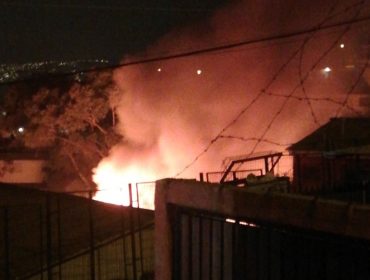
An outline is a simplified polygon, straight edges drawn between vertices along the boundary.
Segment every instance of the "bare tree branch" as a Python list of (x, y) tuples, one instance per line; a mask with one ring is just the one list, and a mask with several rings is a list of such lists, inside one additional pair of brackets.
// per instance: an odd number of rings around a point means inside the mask
[(77, 143), (70, 140), (69, 139), (57, 136), (55, 136), (55, 138), (60, 140), (71, 145), (76, 147), (82, 150), (83, 151), (87, 152), (88, 150), (96, 153), (102, 158), (103, 158), (107, 155), (105, 155), (100, 151), (97, 149), (86, 149), (86, 146), (82, 146)]
[(68, 156), (76, 172), (80, 178), (82, 180), (89, 190), (92, 189), (92, 186), (85, 176), (84, 176), (79, 167), (72, 153), (68, 153)]

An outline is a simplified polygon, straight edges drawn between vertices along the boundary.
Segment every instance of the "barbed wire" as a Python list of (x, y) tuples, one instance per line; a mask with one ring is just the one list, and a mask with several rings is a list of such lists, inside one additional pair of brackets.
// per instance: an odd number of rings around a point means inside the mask
[[(345, 101), (338, 103), (339, 102), (329, 98), (321, 99), (308, 97), (305, 87), (305, 82), (308, 77), (310, 72), (317, 68), (319, 64), (333, 49), (354, 24), (365, 20), (369, 20), (370, 17), (359, 18), (359, 15), (366, 0), (362, 0), (353, 4), (352, 6), (347, 7), (335, 14), (331, 14), (338, 3), (337, 0), (329, 14), (322, 22), (312, 29), (258, 39), (251, 40), (199, 50), (195, 50), (183, 53), (145, 59), (118, 64), (113, 66), (98, 68), (98, 69), (82, 71), (87, 72), (108, 69), (115, 69), (127, 66), (166, 60), (195, 55), (226, 51), (238, 47), (256, 43), (272, 41), (307, 34), (299, 48), (292, 53), (276, 72), (264, 88), (224, 127), (221, 130), (208, 144), (204, 150), (196, 156), (192, 162), (186, 166), (178, 173), (174, 177), (179, 176), (189, 168), (196, 162), (220, 139), (238, 139), (244, 141), (252, 141), (256, 142), (251, 152), (252, 153), (256, 150), (259, 144), (263, 142), (269, 143), (269, 140), (264, 138), (286, 106), (288, 101), (293, 98), (306, 101), (309, 107), (314, 123), (319, 126), (320, 124), (314, 111), (311, 101), (319, 101), (323, 100), (335, 103), (343, 107), (337, 111), (337, 117), (340, 110), (344, 108), (348, 108), (354, 112), (359, 113), (348, 105), (348, 99), (366, 69), (367, 62), (364, 66), (357, 79), (347, 94)], [(270, 121), (260, 137), (246, 138), (238, 136), (224, 135), (227, 130), (238, 122), (239, 120), (263, 95), (274, 95), (279, 96), (285, 99), (280, 107)], [(345, 28), (329, 47), (316, 61), (305, 75), (302, 70), (302, 63), (306, 46), (318, 31), (324, 30), (329, 28), (345, 26)], [(298, 72), (299, 78), (299, 82), (289, 94), (283, 95), (279, 95), (268, 92), (271, 86), (280, 76), (285, 69), (299, 54), (299, 67)], [(354, 8), (358, 8), (352, 19), (349, 21), (325, 25), (331, 20)], [(294, 94), (299, 88), (302, 89), (303, 98), (296, 97)], [(283, 144), (275, 143), (271, 141), (270, 144), (277, 144), (284, 146)]]
[[(302, 86), (309, 76), (309, 75), (319, 64), (334, 48), (338, 44), (341, 39), (349, 30), (352, 24), (348, 24), (345, 29), (332, 43), (322, 54), (311, 67), (304, 76), (305, 77), (301, 77), (300, 82), (291, 92), (285, 100), (275, 115), (271, 120), (267, 126), (261, 137), (259, 137), (263, 139), (277, 118), (281, 113), (285, 107), (287, 103), (290, 98), (298, 88)], [(255, 151), (257, 147), (260, 142), (257, 142), (253, 148), (252, 147), (251, 154)], [(304, 41), (300, 49), (298, 50), (300, 51), (304, 48), (308, 41), (309, 40), (305, 41)], [(358, 16), (361, 10), (360, 7), (354, 17), (355, 20), (357, 16)], [(365, 0), (361, 1), (364, 3)]]
[[(299, 74), (301, 86), (303, 94), (305, 97), (311, 113), (311, 115), (313, 119), (315, 124), (319, 126), (321, 125), (318, 121), (315, 114), (311, 103), (309, 98), (307, 98), (307, 94), (305, 88), (304, 81), (302, 78), (303, 73), (302, 72), (302, 65), (303, 59), (304, 47), (303, 45), (301, 52), (299, 62)], [(356, 3), (355, 3), (351, 6), (347, 7), (337, 14), (331, 15), (335, 8), (338, 4), (340, 0), (337, 0), (335, 4), (332, 7), (332, 8), (329, 13), (328, 18), (332, 18), (347, 12), (351, 9), (360, 6), (359, 10), (357, 11), (356, 18), (364, 3), (364, 1), (362, 0)], [(313, 32), (306, 37), (306, 44), (313, 35)], [(325, 20), (324, 19), (321, 24), (325, 24)], [(336, 114), (338, 115), (339, 110)], [(347, 103), (346, 101), (345, 104)]]
[[(364, 22), (370, 20), (370, 14), (361, 18), (358, 18), (354, 20), (337, 22), (335, 23), (326, 25), (319, 28), (311, 28), (283, 34), (252, 39), (216, 46), (212, 46), (208, 48), (197, 49), (169, 54), (154, 55), (150, 57), (142, 58), (135, 60), (112, 64), (108, 66), (97, 67), (93, 69), (79, 69), (78, 72), (88, 73), (97, 71), (112, 70), (130, 66), (170, 60), (204, 54), (213, 53), (249, 45), (266, 42), (271, 42), (279, 40), (303, 35), (315, 31), (321, 31), (345, 26), (351, 24)], [(34, 77), (23, 79), (17, 79), (16, 81), (4, 82), (0, 82), (0, 85), (7, 85), (16, 84), (22, 82), (27, 82), (36, 80), (41, 78)], [(75, 75), (75, 71), (64, 73), (49, 73), (51, 77), (63, 77)]]
[[(192, 162), (184, 167), (181, 171), (177, 173), (174, 177), (178, 177), (196, 163), (204, 154), (208, 152), (215, 142), (222, 138), (223, 133), (236, 123), (268, 90), (271, 86), (281, 74), (283, 71), (298, 54), (303, 54), (303, 51), (313, 34), (322, 29), (325, 24), (335, 16), (330, 14), (335, 8), (338, 3), (338, 0), (332, 7), (327, 17), (318, 25), (311, 30), (308, 34), (300, 47), (290, 56), (288, 58), (278, 70), (272, 78), (267, 84), (248, 105), (247, 105), (213, 138), (202, 152), (198, 154)], [(357, 21), (365, 1), (366, 0), (362, 0), (354, 4), (358, 8), (355, 14), (345, 27), (344, 32), (343, 30), (332, 43), (312, 65), (305, 75), (302, 75), (301, 68), (303, 55), (300, 56), (300, 67), (298, 72), (300, 77), (299, 84), (295, 86), (291, 92), (286, 96), (284, 101), (278, 110), (267, 125), (267, 126), (260, 137), (256, 138), (256, 142), (249, 154), (253, 154), (259, 145), (265, 138), (266, 135), (278, 117), (283, 111), (288, 102), (298, 88), (304, 88), (304, 84), (312, 70), (317, 68), (319, 64), (334, 48), (350, 29), (353, 24)], [(306, 100), (309, 104), (311, 112), (314, 122), (318, 125), (320, 125), (317, 120), (316, 116), (310, 103), (310, 100), (304, 90), (303, 90), (305, 98), (302, 100)], [(348, 10), (351, 8), (349, 7), (343, 10)]]
[(290, 143), (284, 144), (272, 141), (267, 139), (263, 139), (254, 137), (246, 138), (241, 136), (225, 135), (220, 135), (219, 138), (222, 139), (234, 139), (243, 141), (247, 142), (254, 141), (259, 141), (264, 142), (270, 144), (271, 144), (282, 147), (286, 147), (291, 145), (294, 143)]
[(310, 102), (314, 101), (317, 102), (321, 102), (323, 101), (328, 102), (342, 106), (342, 109), (345, 108), (352, 112), (353, 113), (357, 116), (362, 117), (363, 115), (363, 113), (357, 110), (351, 106), (348, 102), (344, 101), (339, 101), (329, 97), (318, 98), (305, 96), (306, 97), (300, 97), (292, 95), (292, 96), (280, 94), (277, 94), (269, 92), (270, 93), (265, 93), (268, 95), (277, 97), (295, 99), (301, 101), (309, 100)]
[(340, 107), (337, 111), (335, 117), (339, 117), (338, 116), (340, 112), (347, 104), (350, 96), (354, 91), (356, 87), (360, 81), (364, 74), (369, 64), (370, 60), (370, 51), (367, 55), (367, 59), (358, 75), (356, 80), (352, 85), (348, 93), (346, 94), (346, 98), (342, 103)]
[[(309, 33), (304, 40), (301, 47), (300, 52), (299, 50), (300, 55), (299, 60), (298, 73), (300, 81), (300, 86), (302, 90), (304, 96), (307, 97), (306, 91), (305, 88), (303, 76), (302, 69), (303, 58), (306, 45), (316, 32), (316, 31)], [(318, 28), (324, 24), (330, 17), (331, 19), (331, 15), (335, 8), (338, 4), (339, 0), (337, 0), (334, 4), (329, 12), (327, 17), (318, 25)], [(311, 104), (309, 99), (306, 99), (312, 116), (314, 120), (314, 122), (318, 125), (320, 125), (316, 118)]]

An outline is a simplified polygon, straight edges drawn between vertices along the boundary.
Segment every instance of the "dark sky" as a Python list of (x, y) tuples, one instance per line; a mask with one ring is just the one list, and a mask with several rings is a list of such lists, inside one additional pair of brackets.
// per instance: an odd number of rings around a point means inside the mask
[(114, 0), (84, 0), (80, 1), (62, 0), (20, 0), (6, 1), (0, 0), (0, 64), (15, 63), (29, 63), (29, 62), (97, 59), (120, 60), (124, 54), (145, 49), (147, 45), (155, 42), (157, 38), (178, 26), (184, 25), (188, 22), (199, 20), (211, 14), (214, 9), (225, 4), (227, 0), (178, 1), (164, 0), (126, 0), (122, 1)]

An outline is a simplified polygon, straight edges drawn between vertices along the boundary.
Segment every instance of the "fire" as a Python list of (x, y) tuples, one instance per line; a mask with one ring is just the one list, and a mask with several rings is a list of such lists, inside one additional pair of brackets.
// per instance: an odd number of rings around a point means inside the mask
[[(296, 142), (345, 106), (348, 94), (340, 84), (342, 79), (341, 64), (343, 52), (329, 52), (332, 41), (337, 44), (338, 38), (316, 36), (309, 42), (302, 58), (300, 52), (293, 59), (292, 51), (302, 47), (302, 42), (294, 40), (288, 44), (270, 44), (236, 48), (231, 52), (216, 52), (148, 63), (133, 64), (118, 68), (113, 72), (117, 90), (113, 105), (117, 117), (116, 128), (125, 140), (110, 152), (109, 157), (103, 160), (96, 169), (93, 178), (99, 189), (95, 199), (111, 203), (129, 205), (128, 184), (133, 184), (133, 202), (137, 200), (135, 191), (139, 192), (139, 208), (143, 197), (151, 202), (154, 195), (137, 182), (148, 182), (169, 177), (196, 178), (200, 172), (217, 171), (223, 158), (228, 156), (268, 150), (283, 149), (285, 145)], [(274, 31), (276, 27), (271, 21), (260, 21), (262, 33), (250, 33), (249, 23), (256, 15), (239, 17), (241, 9), (248, 14), (250, 6), (242, 4), (240, 8), (236, 6), (218, 15), (201, 28), (212, 27), (212, 32), (204, 32), (204, 38), (193, 37), (191, 32), (168, 34), (149, 49), (147, 55), (163, 53), (178, 53), (178, 46), (192, 44), (200, 49), (207, 49), (211, 45), (217, 46), (222, 42), (242, 42), (246, 37), (257, 38)], [(142, 60), (141, 55), (137, 57), (126, 57), (123, 63)], [(298, 60), (302, 65), (299, 72), (296, 66)], [(321, 74), (325, 77), (332, 79), (323, 80)], [(232, 21), (226, 20), (231, 15)], [(336, 99), (345, 101), (337, 103)]]
[(115, 166), (113, 162), (109, 161), (102, 161), (94, 171), (93, 180), (98, 186), (98, 191), (94, 198), (96, 200), (109, 203), (126, 206), (130, 205), (129, 188), (129, 184), (132, 184), (132, 195), (133, 207), (138, 207), (138, 202), (140, 208), (150, 209), (154, 210), (154, 189), (155, 183), (136, 183), (144, 181), (142, 179), (149, 179), (153, 180), (155, 177), (150, 172), (146, 170), (138, 164), (132, 164), (126, 167), (122, 171), (120, 167)]

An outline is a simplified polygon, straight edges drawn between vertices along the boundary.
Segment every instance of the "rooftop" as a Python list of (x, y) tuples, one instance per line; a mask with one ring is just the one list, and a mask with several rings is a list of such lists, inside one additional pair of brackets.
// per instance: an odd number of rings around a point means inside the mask
[(328, 122), (298, 142), (290, 146), (287, 150), (294, 152), (325, 152), (333, 151), (347, 153), (370, 153), (370, 118), (333, 118)]

